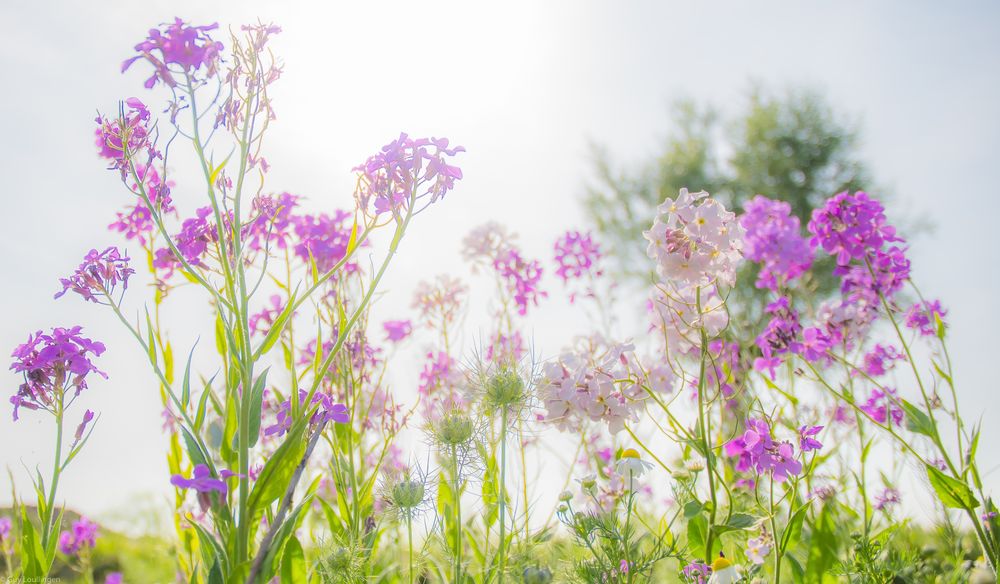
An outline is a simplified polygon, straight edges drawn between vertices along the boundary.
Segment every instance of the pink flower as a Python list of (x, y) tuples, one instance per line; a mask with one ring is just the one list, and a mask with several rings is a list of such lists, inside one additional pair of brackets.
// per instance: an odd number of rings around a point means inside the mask
[(386, 333), (386, 340), (393, 342), (400, 342), (409, 336), (412, 332), (412, 323), (408, 320), (394, 320), (383, 323), (383, 327)]
[(66, 555), (71, 556), (75, 555), (84, 547), (93, 548), (96, 544), (98, 528), (97, 524), (84, 517), (80, 517), (80, 519), (73, 523), (71, 529), (61, 533), (58, 544), (61, 552)]
[(140, 54), (123, 62), (121, 68), (122, 72), (126, 71), (136, 60), (144, 59), (154, 67), (154, 74), (147, 79), (144, 85), (147, 89), (152, 88), (158, 81), (172, 87), (179, 83), (175, 77), (179, 72), (192, 81), (195, 74), (204, 69), (207, 78), (216, 75), (223, 44), (212, 40), (208, 32), (218, 28), (218, 23), (202, 26), (189, 26), (177, 17), (173, 23), (162, 25), (162, 29), (151, 29), (147, 38), (134, 47)]

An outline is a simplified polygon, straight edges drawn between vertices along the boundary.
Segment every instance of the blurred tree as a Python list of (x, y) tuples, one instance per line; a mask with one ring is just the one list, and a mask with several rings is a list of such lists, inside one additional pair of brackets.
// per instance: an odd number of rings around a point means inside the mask
[[(688, 99), (674, 104), (674, 129), (657, 159), (632, 173), (615, 170), (606, 151), (596, 148), (594, 157), (598, 183), (589, 188), (585, 200), (587, 212), (615, 261), (618, 272), (638, 284), (649, 284), (651, 275), (642, 232), (652, 224), (656, 206), (667, 197), (675, 197), (680, 188), (709, 191), (738, 214), (743, 202), (758, 194), (787, 201), (805, 226), (815, 206), (831, 195), (844, 190), (858, 190), (869, 185), (869, 172), (857, 155), (858, 141), (856, 127), (836, 114), (823, 97), (815, 92), (795, 89), (778, 95), (754, 87), (744, 108), (726, 120), (710, 105), (701, 106)], [(756, 274), (742, 274), (741, 285), (752, 287)], [(829, 289), (833, 281), (818, 283), (818, 287)]]

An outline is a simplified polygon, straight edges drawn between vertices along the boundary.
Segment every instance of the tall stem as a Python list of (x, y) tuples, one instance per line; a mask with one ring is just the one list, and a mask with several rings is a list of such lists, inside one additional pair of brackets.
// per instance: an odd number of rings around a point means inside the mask
[(62, 464), (61, 458), (63, 437), (64, 399), (64, 393), (60, 389), (57, 404), (56, 418), (57, 432), (55, 454), (51, 484), (45, 511), (45, 517), (43, 517), (42, 544), (43, 548), (47, 548), (48, 542), (52, 536), (55, 500)]
[(775, 552), (774, 559), (774, 584), (780, 584), (781, 578), (781, 567), (782, 553), (779, 535), (777, 530), (776, 517), (777, 512), (775, 508), (774, 499), (774, 479), (772, 474), (770, 481), (769, 502), (770, 500), (770, 519), (772, 535), (775, 543), (778, 544), (773, 546)]
[(412, 519), (412, 510), (407, 510), (406, 515), (407, 524), (408, 546), (409, 572), (409, 584), (413, 584), (414, 580), (413, 544)]
[(453, 483), (455, 502), (455, 522), (456, 535), (454, 575), (454, 584), (461, 584), (462, 544), (462, 535), (461, 490), (461, 483), (459, 469), (459, 458), (456, 444), (451, 446), (452, 462)]
[(498, 580), (500, 584), (504, 583), (505, 559), (506, 548), (505, 541), (506, 537), (505, 530), (505, 499), (506, 495), (505, 484), (506, 448), (507, 424), (507, 412), (505, 408), (501, 415), (501, 426), (500, 433), (501, 453), (500, 470), (498, 480), (499, 502), (499, 531), (500, 537), (498, 553)]
[[(709, 520), (705, 551), (705, 564), (712, 564), (712, 549), (714, 541), (714, 527), (717, 511), (717, 500), (714, 481), (715, 470), (714, 455), (708, 428), (708, 417), (705, 410), (706, 370), (706, 364), (708, 357), (708, 336), (702, 323), (699, 330), (701, 339), (699, 376), (698, 385), (698, 411), (702, 442), (705, 453), (710, 496), (712, 504), (709, 514)], [(696, 290), (696, 305), (699, 323), (702, 319), (701, 289), (699, 286)]]

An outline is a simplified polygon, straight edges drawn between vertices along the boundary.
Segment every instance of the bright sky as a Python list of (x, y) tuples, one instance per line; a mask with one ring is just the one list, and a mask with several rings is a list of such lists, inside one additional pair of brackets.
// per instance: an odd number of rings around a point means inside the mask
[[(911, 248), (915, 272), (924, 292), (947, 304), (963, 412), (970, 420), (997, 418), (996, 385), (992, 355), (1000, 313), (988, 305), (1000, 295), (996, 258), (1000, 136), (1000, 10), (990, 3), (838, 2), (710, 2), (603, 2), (589, 1), (476, 3), (408, 2), (235, 2), (176, 1), (48, 4), (8, 0), (0, 8), (0, 63), (6, 80), (0, 112), (4, 286), (0, 287), (0, 305), (7, 307), (0, 338), (3, 355), (37, 329), (78, 323), (109, 346), (101, 364), (112, 380), (94, 382), (85, 402), (102, 416), (90, 443), (65, 476), (60, 496), (77, 509), (102, 516), (143, 495), (168, 492), (159, 399), (141, 354), (106, 312), (73, 298), (51, 301), (58, 279), (73, 269), (87, 249), (121, 243), (104, 228), (128, 199), (93, 151), (93, 117), (131, 95), (147, 98), (141, 71), (119, 75), (119, 65), (149, 28), (176, 15), (196, 24), (217, 21), (225, 27), (259, 19), (280, 24), (284, 31), (273, 44), (287, 65), (276, 91), (278, 118), (269, 141), (270, 188), (306, 195), (315, 208), (349, 205), (352, 166), (399, 133), (448, 136), (469, 149), (462, 162), (466, 178), (455, 192), (420, 219), (393, 268), (380, 309), (387, 316), (408, 317), (409, 292), (417, 280), (443, 271), (460, 272), (459, 242), (468, 229), (487, 220), (501, 221), (519, 233), (526, 252), (548, 259), (552, 239), (563, 229), (583, 226), (579, 200), (589, 178), (589, 142), (604, 144), (621, 163), (637, 163), (653, 155), (668, 129), (668, 103), (684, 95), (729, 109), (746, 95), (751, 80), (775, 87), (807, 85), (825, 92), (839, 111), (857, 117), (863, 127), (863, 155), (906, 212), (925, 213), (938, 227)], [(49, 469), (52, 441), (48, 419), (30, 414), (14, 425), (5, 409), (0, 419), (0, 464), (11, 467), (24, 490), (25, 467)], [(574, 312), (550, 301), (530, 323), (542, 354), (552, 356), (571, 332), (581, 332)], [(184, 327), (205, 310), (179, 297), (175, 342), (190, 347), (199, 331)], [(995, 491), (1000, 484), (1000, 450), (982, 447), (981, 457)], [(180, 168), (175, 196), (190, 211), (201, 191), (188, 189)], [(986, 425), (982, 444), (998, 444), (997, 427)], [(6, 393), (14, 393), (19, 379), (5, 372)], [(400, 392), (412, 392), (416, 378), (402, 379)]]

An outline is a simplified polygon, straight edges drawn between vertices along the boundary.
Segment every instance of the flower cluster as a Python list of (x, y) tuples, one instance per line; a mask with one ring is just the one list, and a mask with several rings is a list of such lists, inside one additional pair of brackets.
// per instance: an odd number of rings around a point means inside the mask
[(916, 303), (907, 310), (905, 317), (905, 324), (908, 328), (916, 330), (923, 336), (931, 336), (937, 334), (937, 321), (942, 319), (948, 313), (937, 299), (932, 301), (925, 301)]
[(889, 388), (885, 391), (877, 388), (873, 388), (866, 402), (858, 407), (878, 424), (885, 425), (891, 420), (892, 424), (896, 426), (901, 426), (904, 418), (904, 413), (902, 409), (899, 405), (893, 389)]
[(294, 226), (295, 217), (293, 213), (299, 204), (299, 197), (285, 192), (276, 196), (270, 195), (262, 195), (255, 198), (253, 202), (253, 209), (256, 215), (244, 225), (244, 236), (247, 246), (254, 251), (258, 251), (272, 245), (282, 250), (287, 248)]
[(861, 369), (868, 377), (879, 377), (885, 374), (895, 366), (895, 362), (907, 360), (905, 355), (892, 346), (887, 346), (880, 344), (875, 344), (862, 358), (862, 364)]
[(539, 285), (543, 271), (540, 263), (536, 260), (525, 260), (517, 250), (512, 248), (507, 250), (494, 260), (494, 267), (500, 278), (504, 280), (517, 307), (518, 313), (522, 316), (526, 314), (529, 306), (537, 306), (540, 299), (547, 297), (547, 292), (540, 289)]
[(813, 250), (802, 235), (799, 219), (791, 214), (791, 206), (786, 202), (771, 200), (759, 194), (745, 204), (745, 212), (739, 219), (741, 226), (745, 229), (744, 244), (744, 255), (748, 260), (761, 264), (756, 284), (758, 288), (776, 290), (801, 276), (811, 267), (813, 259)]
[(463, 407), (468, 401), (465, 395), (466, 379), (455, 359), (443, 351), (429, 352), (426, 356), (427, 360), (419, 376), (418, 392), (420, 396), (424, 416), (428, 419), (433, 419), (442, 413)]
[(195, 76), (203, 68), (207, 79), (216, 75), (221, 52), (223, 48), (222, 43), (212, 40), (208, 33), (218, 28), (217, 23), (201, 26), (189, 26), (177, 17), (173, 23), (164, 25), (159, 29), (151, 29), (147, 38), (134, 47), (139, 54), (122, 62), (122, 72), (126, 71), (136, 61), (142, 59), (147, 61), (154, 67), (154, 74), (145, 81), (144, 85), (148, 90), (160, 81), (170, 87), (178, 86), (177, 75), (183, 75), (182, 83), (193, 84), (196, 80)]
[[(317, 391), (312, 397), (311, 406), (316, 408), (310, 420), (310, 424), (316, 424), (324, 422), (347, 423), (351, 420), (346, 405), (334, 402), (333, 396)], [(291, 410), (291, 398), (279, 403), (275, 423), (263, 429), (263, 436), (284, 435), (290, 428), (293, 420)], [(299, 389), (299, 396), (300, 403), (304, 402), (309, 394), (303, 389)]]
[(782, 482), (802, 471), (802, 464), (795, 457), (794, 447), (790, 442), (773, 440), (769, 423), (762, 419), (747, 419), (745, 433), (724, 445), (726, 455), (739, 457), (736, 467), (737, 471), (744, 472), (752, 470), (759, 473), (771, 472), (776, 481)]
[(882, 204), (861, 191), (854, 194), (843, 192), (829, 198), (823, 206), (814, 210), (807, 229), (813, 236), (809, 242), (814, 248), (820, 246), (828, 253), (836, 257), (838, 265), (846, 266), (853, 260), (864, 260), (870, 250), (880, 249), (886, 242), (900, 241), (896, 236), (894, 227), (888, 225)]
[(766, 312), (772, 316), (765, 329), (755, 340), (763, 356), (755, 360), (754, 368), (759, 371), (767, 370), (773, 380), (776, 376), (775, 369), (782, 364), (781, 354), (790, 353), (798, 353), (803, 349), (797, 339), (802, 330), (798, 317), (798, 313), (790, 307), (788, 298), (782, 297), (767, 306)]
[(81, 517), (73, 523), (70, 530), (64, 531), (60, 534), (58, 543), (59, 549), (63, 554), (70, 556), (76, 555), (84, 548), (93, 548), (96, 544), (98, 529), (97, 524), (84, 517)]
[(110, 169), (118, 170), (124, 179), (130, 171), (129, 163), (144, 149), (147, 157), (146, 164), (161, 156), (155, 147), (150, 111), (142, 101), (134, 97), (126, 100), (124, 105), (129, 109), (122, 111), (121, 118), (109, 119), (99, 115), (94, 121), (99, 125), (95, 132), (98, 155), (112, 162)]
[(405, 339), (411, 335), (413, 329), (411, 321), (407, 320), (391, 320), (383, 323), (383, 328), (386, 333), (386, 340), (392, 342), (399, 342)]
[(642, 370), (636, 361), (633, 345), (624, 343), (607, 346), (599, 340), (577, 351), (564, 353), (558, 360), (547, 363), (543, 368), (539, 391), (546, 410), (545, 419), (553, 423), (562, 430), (578, 429), (585, 421), (604, 422), (613, 434), (624, 429), (626, 423), (636, 421), (645, 394)]
[(10, 400), (14, 407), (13, 419), (17, 421), (19, 407), (35, 410), (52, 408), (56, 400), (72, 389), (77, 396), (87, 386), (87, 376), (92, 373), (108, 377), (95, 366), (90, 357), (98, 357), (106, 350), (104, 345), (81, 335), (82, 327), (77, 326), (69, 328), (53, 328), (48, 335), (39, 331), (29, 337), (27, 341), (16, 348), (12, 354), (14, 361), (9, 369), (24, 375), (24, 381), (16, 394)]
[[(353, 226), (353, 215), (347, 211), (335, 210), (332, 216), (323, 213), (318, 215), (304, 215), (293, 218), (294, 232), (298, 239), (293, 248), (295, 254), (305, 263), (315, 262), (317, 269), (321, 272), (329, 271), (346, 256)], [(358, 268), (357, 263), (347, 262), (344, 266), (344, 273), (355, 273)]]
[[(184, 261), (192, 266), (207, 267), (203, 260), (209, 249), (209, 244), (216, 242), (218, 238), (217, 228), (209, 219), (213, 212), (211, 207), (206, 206), (198, 209), (195, 216), (183, 221), (180, 232), (173, 239), (174, 245), (183, 257)], [(165, 270), (166, 277), (170, 277), (181, 262), (171, 248), (161, 248), (156, 251), (153, 263), (154, 268)]]
[(85, 256), (84, 260), (70, 277), (59, 279), (64, 289), (55, 295), (55, 299), (63, 296), (66, 292), (71, 290), (80, 295), (86, 300), (101, 303), (103, 298), (111, 295), (120, 282), (123, 292), (127, 287), (128, 278), (135, 272), (129, 265), (130, 258), (114, 247), (109, 247), (102, 252), (93, 249)]
[(399, 138), (382, 147), (379, 153), (373, 155), (352, 170), (359, 173), (355, 197), (359, 208), (377, 216), (389, 212), (396, 213), (426, 200), (421, 208), (414, 208), (413, 212), (418, 212), (444, 196), (463, 175), (460, 168), (449, 163), (447, 159), (465, 150), (462, 146), (449, 147), (449, 140), (445, 138), (427, 138), (411, 139), (403, 132)]
[(432, 281), (421, 281), (416, 286), (411, 307), (417, 310), (422, 318), (429, 325), (441, 324), (446, 325), (454, 322), (460, 313), (468, 288), (458, 279), (443, 274), (438, 276)]
[(709, 338), (715, 338), (728, 326), (729, 316), (724, 302), (714, 291), (706, 290), (699, 292), (691, 286), (672, 291), (662, 287), (657, 287), (649, 303), (651, 318), (651, 329), (658, 331), (664, 340), (668, 356), (674, 357), (687, 354), (701, 346), (700, 330), (703, 326)]
[(516, 235), (509, 232), (505, 227), (494, 221), (489, 221), (472, 229), (463, 239), (462, 246), (462, 254), (464, 259), (471, 263), (474, 271), (481, 267), (488, 266), (492, 268), (495, 261), (508, 250), (515, 247)]
[[(126, 240), (136, 239), (141, 245), (145, 246), (155, 227), (154, 217), (152, 212), (142, 199), (137, 199), (134, 205), (130, 207), (125, 211), (116, 212), (116, 220), (107, 227), (111, 230), (123, 234)], [(174, 211), (171, 198), (171, 189), (175, 184), (171, 181), (163, 181), (154, 166), (147, 164), (136, 164), (135, 169), (136, 175), (142, 183), (141, 187), (136, 184), (131, 185), (132, 191), (144, 190), (153, 206), (162, 213), (168, 213)]]
[(664, 281), (682, 283), (693, 286), (707, 286), (714, 281), (732, 286), (735, 282), (736, 270), (742, 258), (744, 230), (733, 213), (726, 210), (724, 206), (705, 192), (691, 193), (682, 188), (677, 199), (666, 199), (657, 209), (657, 215), (651, 228), (642, 234), (649, 242), (647, 254), (657, 262), (657, 272)]
[(589, 233), (582, 233), (578, 231), (568, 231), (557, 239), (554, 245), (555, 253), (555, 260), (557, 267), (555, 274), (565, 282), (587, 276), (602, 276), (602, 271), (597, 268), (597, 262), (602, 256), (599, 245), (594, 241)]

